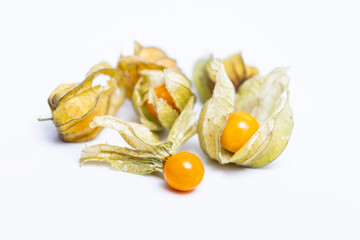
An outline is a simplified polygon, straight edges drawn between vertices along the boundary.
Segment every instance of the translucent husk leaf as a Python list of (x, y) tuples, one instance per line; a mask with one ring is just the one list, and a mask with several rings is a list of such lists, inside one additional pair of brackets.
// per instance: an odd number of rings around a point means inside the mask
[(119, 60), (117, 65), (117, 69), (121, 75), (121, 80), (117, 83), (122, 86), (125, 83), (127, 87), (127, 96), (131, 97), (133, 89), (135, 85), (141, 77), (140, 71), (145, 70), (162, 70), (166, 68), (171, 69), (175, 71), (180, 71), (177, 65), (175, 60), (170, 58), (161, 50), (157, 48), (153, 47), (145, 47), (141, 46), (138, 42), (135, 42), (134, 53), (132, 56), (121, 56)]
[[(237, 53), (223, 60), (224, 67), (228, 76), (232, 82), (235, 88), (235, 90), (239, 88), (240, 85), (248, 79), (258, 74), (258, 69), (252, 66), (245, 65), (242, 57), (240, 53)], [(209, 64), (213, 59), (211, 55), (208, 59), (200, 59), (195, 65), (193, 72), (193, 76), (196, 87), (200, 97), (201, 101), (204, 102), (210, 98), (212, 94), (216, 80), (215, 75), (210, 74), (209, 69)]]
[(206, 69), (206, 65), (209, 63), (209, 59), (213, 58), (211, 57), (207, 59), (201, 59), (196, 62), (193, 72), (193, 80), (199, 96), (201, 102), (206, 102), (209, 98), (210, 100), (214, 87), (214, 83), (209, 77), (208, 73)]
[[(222, 164), (231, 162), (248, 167), (262, 167), (274, 160), (279, 156), (286, 146), (289, 140), (293, 126), (293, 115), (288, 101), (289, 93), (288, 87), (289, 79), (286, 68), (277, 68), (266, 76), (256, 76), (246, 81), (239, 89), (234, 102), (234, 97), (230, 95), (230, 105), (226, 106), (226, 110), (218, 111), (224, 107), (224, 99), (230, 93), (219, 94), (215, 94), (219, 83), (221, 87), (225, 84), (229, 85), (229, 79), (224, 77), (216, 79), (214, 94), (204, 107), (200, 116), (198, 129), (200, 142), (203, 149), (211, 158), (218, 160)], [(225, 127), (227, 121), (226, 116), (231, 112), (232, 105), (233, 111), (242, 111), (248, 112), (254, 116), (258, 121), (261, 127), (243, 147), (234, 154), (229, 152), (221, 147), (219, 139), (223, 128)], [(211, 121), (207, 120), (206, 115), (213, 112), (218, 112), (223, 116), (219, 117), (216, 124)], [(210, 64), (210, 68), (214, 70), (219, 69)], [(222, 75), (213, 74), (217, 77)], [(235, 103), (231, 105), (231, 100)], [(210, 134), (214, 131), (214, 135)], [(208, 142), (213, 144), (207, 144)]]
[(195, 134), (197, 122), (196, 115), (192, 110), (194, 102), (194, 96), (188, 102), (183, 111), (175, 122), (170, 132), (166, 143), (162, 143), (158, 140), (158, 136), (141, 124), (126, 122), (111, 116), (106, 116), (96, 117), (91, 124), (92, 127), (102, 126), (111, 128), (118, 131), (127, 143), (135, 149), (114, 146), (105, 144), (101, 144), (84, 148), (82, 154), (80, 161), (81, 165), (87, 162), (93, 161), (98, 162), (107, 162), (114, 168), (127, 172), (138, 174), (149, 173), (155, 171), (161, 171), (165, 160), (170, 156), (188, 139)]
[(266, 76), (258, 76), (254, 77), (249, 81), (245, 82), (238, 91), (236, 95), (235, 102), (235, 106), (237, 111), (244, 111), (249, 113), (256, 118), (258, 122), (262, 125), (265, 121), (279, 106), (281, 99), (281, 95), (287, 90), (289, 82), (289, 77), (286, 72), (289, 69), (285, 68), (275, 68), (271, 73)]
[[(116, 82), (119, 77), (118, 72), (107, 63), (103, 62), (96, 65), (87, 73), (86, 78), (81, 84), (64, 84), (55, 89), (48, 99), (49, 104), (52, 111), (52, 118), (58, 131), (60, 138), (65, 141), (72, 142), (80, 142), (89, 140), (96, 136), (101, 131), (101, 127), (93, 129), (88, 126), (95, 116), (105, 115), (107, 114), (111, 115), (115, 114), (118, 109), (122, 104), (125, 96), (124, 93), (117, 96), (116, 89)], [(111, 77), (106, 86), (92, 86), (92, 83), (96, 76), (101, 74), (107, 75)]]
[(115, 130), (119, 132), (126, 142), (132, 147), (138, 150), (151, 152), (155, 155), (159, 157), (163, 157), (169, 155), (170, 153), (165, 145), (159, 141), (159, 137), (148, 129), (148, 128), (141, 124), (131, 122), (127, 122), (115, 117), (111, 116), (99, 116), (101, 117), (96, 117), (90, 125), (93, 128), (98, 126), (107, 127)]
[(162, 170), (163, 166), (163, 163), (161, 159), (157, 158), (151, 153), (147, 151), (134, 150), (132, 149), (104, 144), (100, 144), (89, 147), (86, 147), (83, 151), (81, 156), (80, 163), (82, 165), (88, 162), (106, 162), (110, 164), (113, 168), (119, 169), (123, 171), (138, 174), (142, 174), (149, 173)]
[(181, 111), (184, 109), (188, 102), (190, 98), (191, 97), (195, 95), (191, 92), (191, 83), (187, 77), (181, 73), (173, 71), (169, 69), (164, 69), (165, 86), (169, 92), (173, 99), (177, 108)]
[(209, 66), (210, 74), (213, 74), (216, 78), (216, 83), (213, 93), (212, 98), (209, 99), (202, 109), (199, 120), (198, 133), (201, 147), (211, 158), (216, 159), (222, 162), (223, 158), (221, 151), (220, 140), (220, 134), (226, 123), (228, 114), (234, 111), (235, 92), (234, 87), (227, 74), (221, 60), (216, 58), (215, 60), (211, 61)]
[(196, 133), (197, 129), (197, 121), (198, 121), (196, 113), (192, 111), (193, 106), (195, 102), (195, 98), (193, 95), (190, 100), (187, 103), (187, 104), (178, 118), (177, 118), (172, 127), (167, 138), (167, 143), (172, 151), (172, 152), (176, 152), (184, 143)]
[(289, 91), (287, 91), (282, 94), (280, 104), (273, 114), (268, 118), (264, 124), (252, 138), (237, 152), (227, 161), (234, 162), (242, 166), (251, 167), (263, 167), (277, 158), (284, 150), (290, 138), (294, 122), (292, 112), (288, 101)]
[(170, 129), (173, 124), (179, 115), (176, 110), (173, 109), (166, 101), (162, 99), (157, 97), (155, 93), (154, 88), (151, 88), (149, 92), (149, 102), (151, 102), (154, 106), (155, 110), (157, 114), (158, 120), (162, 126), (166, 129)]
[[(190, 89), (191, 85), (190, 81), (181, 73), (169, 69), (165, 69), (161, 71), (155, 70), (145, 70), (140, 72), (142, 76), (135, 86), (132, 97), (133, 105), (136, 111), (140, 116), (140, 122), (155, 132), (165, 129), (170, 129), (182, 110), (183, 110), (190, 98), (194, 96)], [(165, 101), (162, 99), (157, 97), (153, 89), (162, 85), (164, 85), (172, 97), (175, 103), (176, 109), (175, 109)], [(158, 118), (156, 119), (148, 113), (148, 111), (144, 105), (147, 100), (153, 104)]]
[[(154, 131), (159, 131), (163, 129), (163, 128), (158, 120), (152, 117), (148, 112), (146, 108), (145, 103), (146, 99), (148, 99), (149, 89), (151, 88), (152, 82), (147, 75), (144, 75), (138, 82), (135, 86), (132, 96), (132, 100), (133, 106), (135, 110), (139, 115), (140, 119), (140, 122), (146, 126), (150, 129)], [(158, 86), (162, 85), (160, 83)], [(160, 79), (162, 78), (157, 78)]]

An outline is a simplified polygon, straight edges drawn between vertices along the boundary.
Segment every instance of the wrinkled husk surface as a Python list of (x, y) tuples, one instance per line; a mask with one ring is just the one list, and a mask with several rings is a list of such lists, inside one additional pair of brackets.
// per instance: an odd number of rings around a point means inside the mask
[[(193, 77), (195, 85), (199, 94), (200, 100), (203, 102), (207, 101), (211, 96), (213, 91), (216, 80), (216, 76), (210, 73), (212, 71), (208, 68), (213, 58), (211, 55), (208, 59), (200, 59), (195, 65), (193, 72)], [(224, 66), (227, 74), (232, 82), (236, 90), (248, 79), (259, 74), (258, 69), (252, 66), (245, 65), (242, 57), (240, 52), (229, 57), (223, 61)]]
[[(132, 101), (134, 108), (139, 115), (141, 123), (143, 124), (151, 130), (158, 131), (165, 129), (170, 130), (173, 124), (185, 107), (188, 102), (194, 95), (191, 91), (191, 83), (182, 73), (169, 69), (162, 70), (144, 70), (140, 72), (141, 76), (142, 76), (135, 86), (132, 96)], [(164, 100), (156, 96), (154, 89), (162, 85), (164, 85), (170, 94), (179, 112), (176, 110)], [(157, 114), (158, 119), (156, 119), (150, 115), (145, 105), (147, 100), (154, 105), (155, 110)]]
[(162, 70), (166, 68), (171, 69), (175, 71), (180, 71), (174, 59), (168, 57), (165, 52), (157, 48), (153, 47), (144, 47), (137, 42), (135, 42), (134, 53), (130, 56), (120, 56), (116, 69), (117, 69), (120, 75), (120, 79), (118, 82), (119, 87), (126, 86), (127, 91), (127, 95), (130, 99), (134, 87), (140, 78), (140, 71), (145, 70)]
[[(89, 128), (89, 123), (93, 120), (95, 116), (108, 115), (114, 115), (122, 104), (126, 93), (121, 88), (119, 96), (116, 92), (117, 87), (116, 83), (119, 79), (118, 73), (112, 66), (105, 62), (101, 62), (90, 69), (86, 76), (86, 78), (81, 84), (65, 84), (61, 85), (53, 91), (48, 100), (52, 113), (52, 119), (58, 131), (59, 137), (63, 140), (69, 142), (81, 142), (89, 140), (93, 138), (101, 131), (101, 127), (93, 128)], [(92, 86), (93, 80), (100, 74), (108, 75), (110, 78), (105, 86), (95, 85), (97, 86)]]
[[(200, 115), (198, 133), (201, 146), (204, 151), (209, 157), (218, 161), (222, 164), (233, 163), (246, 167), (261, 167), (266, 165), (276, 159), (282, 152), (288, 143), (292, 130), (294, 122), (293, 115), (289, 103), (289, 92), (288, 88), (289, 78), (286, 72), (288, 68), (276, 68), (271, 73), (266, 76), (255, 76), (243, 83), (236, 94), (234, 87), (226, 72), (221, 60), (216, 59), (209, 63), (208, 71), (216, 78), (216, 83), (212, 97), (205, 104)], [(222, 148), (220, 144), (220, 135), (226, 124), (228, 115), (235, 111), (244, 111), (249, 113), (257, 119), (260, 125), (259, 129), (245, 145), (234, 154)]]
[(106, 116), (96, 117), (90, 126), (94, 128), (99, 126), (111, 128), (119, 132), (123, 138), (132, 148), (113, 146), (114, 145), (100, 144), (84, 148), (81, 156), (80, 163), (83, 164), (87, 162), (107, 162), (114, 168), (127, 172), (138, 174), (143, 174), (162, 170), (165, 160), (179, 149), (188, 139), (196, 133), (197, 125), (197, 114), (191, 110), (195, 100), (193, 96), (184, 108), (181, 114), (175, 121), (169, 133), (166, 143), (160, 142), (158, 136), (142, 124), (127, 122), (112, 116)]

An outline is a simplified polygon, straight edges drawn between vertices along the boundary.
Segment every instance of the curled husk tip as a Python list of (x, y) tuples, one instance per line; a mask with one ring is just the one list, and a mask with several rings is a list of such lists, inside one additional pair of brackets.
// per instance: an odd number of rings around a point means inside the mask
[[(229, 78), (221, 59), (214, 59), (208, 65), (209, 74), (213, 75), (216, 81), (213, 93), (211, 97), (205, 104), (201, 112), (199, 120), (198, 133), (200, 144), (203, 150), (209, 157), (218, 161), (222, 164), (233, 163), (246, 167), (261, 167), (266, 165), (276, 159), (282, 152), (286, 146), (290, 138), (294, 122), (292, 111), (289, 104), (289, 89), (288, 91), (289, 77), (287, 74), (287, 68), (276, 68), (271, 73), (266, 76), (254, 76), (243, 83), (236, 93), (233, 83)], [(236, 111), (243, 111), (249, 113), (259, 121), (260, 127), (247, 143), (234, 153), (228, 151), (221, 147), (220, 140), (221, 133), (227, 122), (227, 116), (231, 113)]]
[[(193, 79), (201, 101), (204, 102), (210, 98), (212, 94), (216, 80), (215, 75), (211, 74), (210, 64), (213, 59), (211, 55), (208, 59), (202, 59), (198, 60), (194, 67), (193, 74)], [(225, 68), (226, 72), (234, 86), (236, 90), (248, 79), (254, 76), (258, 75), (259, 71), (256, 67), (245, 65), (241, 54), (237, 53), (223, 60), (223, 64)]]

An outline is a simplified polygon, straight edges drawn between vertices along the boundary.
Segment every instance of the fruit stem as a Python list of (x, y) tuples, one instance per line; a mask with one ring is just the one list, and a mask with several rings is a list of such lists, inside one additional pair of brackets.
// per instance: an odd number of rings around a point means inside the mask
[(39, 121), (46, 121), (53, 120), (53, 118), (43, 118), (39, 117), (38, 120)]

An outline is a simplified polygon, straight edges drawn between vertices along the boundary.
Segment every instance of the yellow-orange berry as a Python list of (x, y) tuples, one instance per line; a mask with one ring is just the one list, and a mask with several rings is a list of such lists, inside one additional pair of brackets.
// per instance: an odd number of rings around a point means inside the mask
[(259, 124), (255, 118), (251, 114), (244, 112), (234, 112), (229, 115), (226, 125), (221, 134), (220, 139), (221, 146), (227, 150), (234, 153), (238, 151), (253, 135), (259, 128)]
[[(166, 88), (165, 85), (162, 85), (154, 89), (155, 93), (157, 97), (162, 99), (166, 101), (174, 110), (179, 111), (172, 97)], [(145, 105), (150, 115), (154, 117), (156, 119), (158, 119), (157, 114), (156, 112), (153, 104), (148, 102), (148, 100), (146, 100)]]
[(180, 191), (188, 191), (192, 190), (199, 185), (202, 180), (204, 173), (204, 167), (200, 159), (195, 155), (191, 153), (187, 152), (180, 152), (175, 154), (168, 158), (164, 166), (163, 171), (164, 177), (166, 182), (173, 188)]

